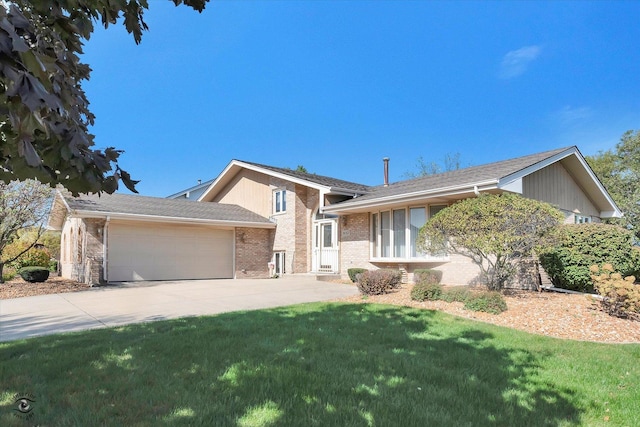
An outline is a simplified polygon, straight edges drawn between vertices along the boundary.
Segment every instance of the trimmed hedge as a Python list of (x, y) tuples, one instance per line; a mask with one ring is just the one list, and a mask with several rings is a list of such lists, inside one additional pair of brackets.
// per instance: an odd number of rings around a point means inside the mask
[(442, 286), (438, 283), (421, 282), (415, 284), (411, 291), (411, 299), (416, 301), (435, 300), (441, 299), (442, 293)]
[(499, 314), (507, 310), (506, 302), (500, 293), (495, 291), (487, 291), (475, 294), (471, 294), (466, 300), (463, 307), (468, 310), (485, 312), (493, 314)]
[(364, 268), (349, 268), (347, 271), (349, 278), (354, 284), (357, 280), (357, 276), (362, 273), (368, 270)]
[(442, 300), (446, 302), (465, 302), (472, 294), (468, 287), (469, 286), (456, 286), (452, 287), (448, 287), (444, 289), (440, 298)]
[(401, 285), (402, 274), (399, 270), (387, 269), (377, 269), (379, 270), (374, 270), (362, 272), (358, 277), (357, 286), (361, 293), (367, 295), (378, 295), (386, 293), (392, 289), (397, 288)]
[(19, 270), (18, 273), (24, 280), (31, 283), (44, 282), (48, 279), (50, 273), (48, 269), (43, 267), (33, 266), (27, 266), (29, 267), (24, 267)]
[(414, 283), (418, 284), (419, 283), (441, 283), (443, 272), (439, 270), (427, 269), (416, 269), (414, 272)]
[(640, 270), (640, 252), (633, 249), (633, 233), (618, 226), (596, 223), (590, 224), (569, 224), (561, 226), (560, 243), (554, 247), (539, 255), (540, 262), (556, 287), (584, 292), (594, 292), (593, 283), (589, 269), (593, 265), (611, 264), (614, 270), (625, 276), (639, 276)]

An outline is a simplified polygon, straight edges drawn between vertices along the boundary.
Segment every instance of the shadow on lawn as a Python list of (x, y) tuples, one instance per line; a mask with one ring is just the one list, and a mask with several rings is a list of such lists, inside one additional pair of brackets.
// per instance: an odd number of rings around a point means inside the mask
[[(435, 312), (386, 306), (313, 304), (293, 307), (160, 322), (10, 343), (0, 346), (4, 394), (26, 392), (35, 396), (34, 421), (55, 425), (135, 425), (374, 425), (520, 425), (578, 425), (580, 410), (573, 405), (572, 391), (541, 382), (537, 376), (544, 357), (518, 348), (511, 348), (487, 333), (470, 328), (464, 320), (436, 317)], [(0, 406), (0, 423), (15, 422), (9, 415), (15, 404), (6, 397)]]

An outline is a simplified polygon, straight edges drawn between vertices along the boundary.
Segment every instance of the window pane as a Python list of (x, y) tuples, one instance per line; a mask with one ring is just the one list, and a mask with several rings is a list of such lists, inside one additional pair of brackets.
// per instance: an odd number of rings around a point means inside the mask
[(280, 205), (281, 207), (280, 201), (281, 193), (278, 191), (276, 191), (275, 194), (275, 213), (279, 213), (281, 210)]
[(285, 212), (286, 210), (286, 190), (282, 190), (281, 192), (282, 202), (282, 208), (281, 212)]
[(429, 207), (429, 217), (431, 218), (437, 214), (439, 212), (447, 207), (447, 205), (433, 205)]
[(373, 214), (372, 217), (371, 235), (373, 252), (372, 256), (377, 257), (379, 252), (378, 251), (379, 242), (378, 239), (378, 227), (377, 225), (378, 221), (377, 216), (378, 218), (378, 214)]
[(326, 248), (331, 248), (333, 247), (332, 240), (332, 226), (329, 222), (329, 224), (323, 224), (322, 229), (323, 227), (323, 247)]
[(417, 239), (419, 232), (420, 228), (426, 223), (426, 212), (425, 208), (410, 208), (410, 243), (411, 257), (417, 257), (425, 254), (418, 252), (416, 245)]
[(393, 210), (393, 230), (394, 252), (394, 257), (406, 257), (406, 212), (404, 208), (400, 210)]
[(381, 219), (381, 257), (388, 257), (391, 255), (391, 251), (390, 218), (390, 212), (389, 211), (380, 213)]

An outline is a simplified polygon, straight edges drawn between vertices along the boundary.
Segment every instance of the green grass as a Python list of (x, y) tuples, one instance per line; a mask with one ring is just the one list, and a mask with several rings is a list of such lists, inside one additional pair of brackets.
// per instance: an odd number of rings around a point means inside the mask
[[(138, 426), (210, 425), (231, 426), (486, 426), (640, 426), (640, 345), (609, 345), (552, 339), (462, 319), (437, 312), (380, 305), (308, 304), (283, 308), (159, 322), (71, 334), (51, 336), (0, 344), (0, 425), (115, 425)], [(35, 400), (28, 415), (16, 411), (15, 399), (23, 394)]]

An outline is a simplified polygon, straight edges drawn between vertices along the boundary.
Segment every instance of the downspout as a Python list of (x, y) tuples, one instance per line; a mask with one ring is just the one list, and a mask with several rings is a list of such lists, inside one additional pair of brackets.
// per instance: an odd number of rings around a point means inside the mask
[(103, 278), (106, 284), (108, 281), (108, 263), (107, 256), (108, 250), (107, 252), (108, 246), (107, 248), (108, 242), (108, 227), (110, 220), (110, 216), (107, 216), (103, 229), (103, 258), (102, 262)]

